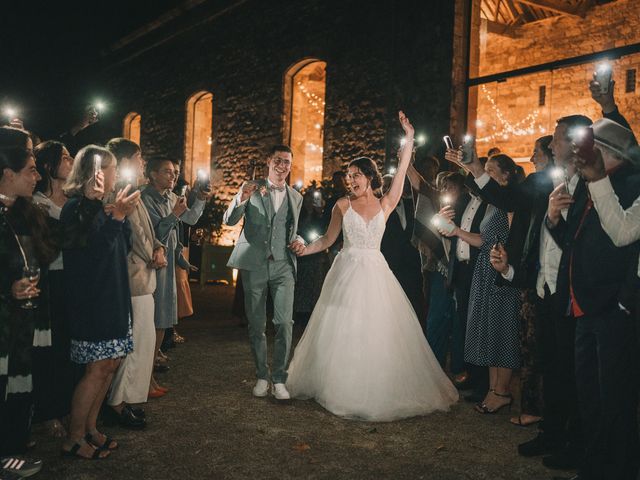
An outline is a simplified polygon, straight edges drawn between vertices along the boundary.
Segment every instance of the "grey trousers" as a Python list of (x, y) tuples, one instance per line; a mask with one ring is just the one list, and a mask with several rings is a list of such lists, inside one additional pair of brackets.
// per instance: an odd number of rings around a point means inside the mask
[(269, 380), (269, 371), (267, 359), (267, 343), (265, 334), (266, 322), (266, 310), (267, 292), (271, 292), (274, 308), (274, 317), (275, 333), (271, 380), (275, 383), (285, 383), (287, 379), (287, 367), (291, 345), (293, 318), (292, 320), (295, 280), (294, 270), (289, 260), (267, 262), (257, 270), (242, 270), (242, 276), (245, 298), (245, 308), (249, 326), (249, 335), (256, 368), (256, 375), (258, 379)]

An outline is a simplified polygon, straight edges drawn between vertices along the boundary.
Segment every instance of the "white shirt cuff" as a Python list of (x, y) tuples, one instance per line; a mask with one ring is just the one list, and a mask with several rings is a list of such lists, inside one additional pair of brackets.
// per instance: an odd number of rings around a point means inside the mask
[(508, 270), (506, 274), (501, 274), (504, 279), (510, 282), (512, 281), (515, 275), (515, 271), (513, 267), (510, 264), (508, 267)]
[(606, 177), (597, 181), (588, 183), (588, 186), (592, 199), (596, 200), (605, 197), (615, 194), (608, 175)]
[(476, 178), (474, 178), (475, 183), (477, 184), (480, 189), (482, 189), (489, 183), (490, 177), (485, 171), (480, 177)]

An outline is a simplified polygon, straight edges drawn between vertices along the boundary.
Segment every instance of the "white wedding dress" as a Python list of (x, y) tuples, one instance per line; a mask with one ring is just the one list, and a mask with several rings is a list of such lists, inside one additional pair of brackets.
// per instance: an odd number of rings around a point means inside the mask
[(350, 205), (343, 219), (344, 248), (337, 256), (324, 282), (321, 294), (305, 331), (295, 350), (289, 369), (287, 388), (294, 398), (306, 399), (312, 398), (329, 411), (342, 417), (372, 421), (388, 421), (425, 414), (438, 410), (445, 410), (459, 399), (457, 391), (439, 365), (426, 340), (412, 306), (380, 251), (380, 244), (385, 228), (385, 220), (382, 210), (367, 223)]

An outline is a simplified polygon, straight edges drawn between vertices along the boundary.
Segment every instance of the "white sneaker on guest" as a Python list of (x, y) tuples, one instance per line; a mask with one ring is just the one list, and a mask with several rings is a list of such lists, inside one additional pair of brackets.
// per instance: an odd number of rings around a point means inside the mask
[(263, 397), (267, 396), (269, 388), (269, 382), (266, 380), (262, 379), (258, 379), (253, 389), (253, 395), (257, 397)]
[(281, 383), (274, 383), (273, 387), (272, 392), (274, 396), (277, 400), (288, 400), (290, 399), (290, 395), (285, 386), (285, 384)]

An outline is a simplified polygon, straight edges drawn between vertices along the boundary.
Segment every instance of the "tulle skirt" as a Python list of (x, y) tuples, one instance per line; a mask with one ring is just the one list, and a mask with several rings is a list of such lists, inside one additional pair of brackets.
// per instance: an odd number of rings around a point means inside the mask
[(295, 350), (289, 369), (287, 387), (293, 397), (303, 399), (313, 398), (326, 409), (339, 416), (370, 421), (388, 421), (425, 414), (438, 410), (445, 410), (459, 399), (457, 391), (441, 368), (427, 343), (412, 306), (379, 250), (347, 248), (337, 256), (325, 280), (321, 294), (305, 331)]

